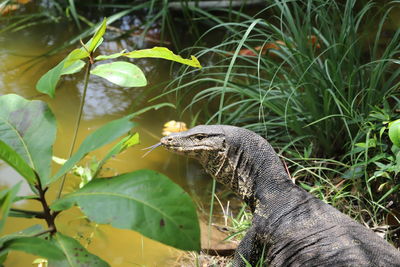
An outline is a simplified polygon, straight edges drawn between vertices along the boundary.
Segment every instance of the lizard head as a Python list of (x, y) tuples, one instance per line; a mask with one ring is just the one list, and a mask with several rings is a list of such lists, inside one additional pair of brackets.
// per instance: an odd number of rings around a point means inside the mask
[(212, 175), (216, 180), (229, 187), (246, 201), (250, 206), (254, 208), (255, 202), (254, 198), (255, 194), (254, 187), (256, 183), (262, 184), (260, 192), (268, 188), (277, 192), (282, 188), (287, 188), (286, 186), (281, 187), (280, 183), (285, 183), (291, 182), (279, 158), (267, 141), (259, 135), (247, 129), (228, 125), (201, 125), (184, 132), (174, 133), (162, 138), (160, 144), (169, 151), (192, 158), (200, 162), (208, 173)]
[[(161, 144), (169, 151), (192, 158), (200, 162), (208, 173), (214, 177), (217, 181), (227, 186), (234, 192), (240, 195), (243, 199), (248, 200), (251, 194), (249, 193), (252, 188), (251, 184), (253, 178), (250, 179), (247, 169), (254, 171), (258, 169), (250, 166), (254, 158), (251, 155), (257, 148), (259, 144), (256, 134), (245, 129), (226, 125), (201, 125), (184, 132), (174, 133), (167, 136), (161, 139)], [(242, 142), (246, 142), (245, 146)]]
[(193, 158), (198, 159), (201, 163), (203, 159), (208, 158), (211, 154), (222, 152), (226, 149), (225, 137), (225, 133), (220, 125), (199, 125), (187, 131), (177, 133), (173, 133), (161, 139), (161, 144), (168, 150), (173, 152)]

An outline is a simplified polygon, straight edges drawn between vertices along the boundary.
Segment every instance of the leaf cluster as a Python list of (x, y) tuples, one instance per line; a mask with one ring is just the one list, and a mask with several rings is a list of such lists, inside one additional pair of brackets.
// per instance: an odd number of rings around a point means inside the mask
[[(56, 120), (51, 110), (45, 102), (36, 100), (30, 101), (14, 94), (0, 96), (0, 158), (16, 170), (25, 180), (34, 192), (33, 196), (17, 196), (20, 183), (11, 188), (0, 191), (0, 232), (8, 216), (43, 219), (47, 225), (46, 229), (35, 226), (14, 234), (5, 235), (0, 238), (0, 263), (4, 262), (8, 253), (13, 250), (24, 251), (47, 259), (50, 266), (78, 266), (82, 264), (89, 266), (110, 266), (105, 261), (90, 253), (74, 238), (64, 235), (57, 229), (56, 218), (60, 213), (77, 205), (88, 219), (99, 224), (110, 224), (115, 227), (137, 231), (148, 237), (168, 245), (185, 250), (200, 250), (200, 233), (195, 206), (187, 193), (164, 175), (150, 170), (141, 170), (110, 177), (101, 177), (101, 169), (110, 158), (139, 143), (139, 135), (131, 130), (137, 125), (131, 120), (137, 115), (150, 109), (155, 109), (172, 105), (163, 103), (147, 107), (140, 111), (112, 121), (102, 126), (87, 136), (76, 151), (66, 160), (62, 162), (62, 166), (53, 175), (51, 168), (56, 131)], [(162, 58), (201, 68), (196, 58), (184, 59), (165, 48), (159, 47), (154, 48), (94, 57), (95, 50), (102, 42), (107, 23), (105, 18), (90, 40), (67, 55), (67, 57), (41, 77), (36, 86), (39, 91), (54, 97), (57, 84), (62, 76), (76, 73), (86, 66), (85, 91), (88, 83), (91, 66), (100, 60), (116, 58), (122, 56), (135, 58), (150, 57)], [(135, 65), (130, 62), (117, 62), (97, 65), (91, 73), (104, 78), (120, 86), (143, 86), (147, 83), (143, 72)], [(125, 136), (111, 148), (104, 158), (97, 163), (91, 173), (82, 182), (80, 188), (71, 193), (60, 196), (67, 173), (77, 169), (77, 164), (90, 153), (118, 139)], [(38, 211), (17, 209), (13, 207), (14, 202), (23, 199), (40, 202), (42, 210)], [(50, 204), (46, 198), (47, 189), (62, 178), (63, 181), (57, 199)]]

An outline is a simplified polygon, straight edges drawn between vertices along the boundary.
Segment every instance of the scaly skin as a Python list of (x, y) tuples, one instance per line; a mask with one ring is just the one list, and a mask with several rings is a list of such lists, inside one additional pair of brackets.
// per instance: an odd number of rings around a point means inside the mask
[(216, 125), (204, 126), (200, 125), (185, 132), (171, 134), (161, 139), (161, 143), (167, 150), (196, 159), (200, 162), (209, 174), (236, 193), (249, 205), (254, 215), (252, 225), (241, 242), (235, 254), (234, 266), (246, 266), (242, 256), (254, 267), (263, 257), (267, 266), (383, 266), (400, 266), (400, 252), (384, 240), (371, 231), (329, 205), (314, 197), (291, 182), (279, 158), (267, 141), (260, 136), (246, 129), (224, 125)]

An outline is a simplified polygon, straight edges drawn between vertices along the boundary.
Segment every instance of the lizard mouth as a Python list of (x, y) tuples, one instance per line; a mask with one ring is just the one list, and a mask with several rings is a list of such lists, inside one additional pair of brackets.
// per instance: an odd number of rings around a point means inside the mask
[(183, 152), (183, 147), (179, 146), (175, 144), (174, 144), (172, 139), (167, 137), (162, 137), (160, 141), (160, 145), (164, 147), (165, 149), (176, 152)]
[(208, 144), (203, 143), (201, 144), (192, 143), (184, 145), (180, 144), (179, 145), (179, 140), (174, 139), (170, 137), (166, 136), (166, 137), (161, 138), (160, 143), (165, 149), (181, 154), (186, 154), (197, 151), (210, 151), (215, 150), (213, 146)]
[(185, 147), (181, 145), (177, 144), (171, 139), (167, 137), (165, 137), (160, 140), (161, 147), (162, 145), (165, 149), (179, 153), (186, 153), (198, 150), (210, 150), (211, 146), (208, 146), (203, 144), (199, 145), (201, 144), (196, 145), (192, 144), (188, 147)]
[(172, 144), (162, 144), (162, 146), (168, 150), (179, 151), (183, 151), (183, 148)]
[(189, 148), (183, 148), (183, 147), (172, 144), (162, 144), (162, 146), (166, 149), (174, 152), (180, 154), (187, 154), (192, 152), (201, 151), (210, 151), (212, 150), (211, 146), (201, 145), (196, 145)]

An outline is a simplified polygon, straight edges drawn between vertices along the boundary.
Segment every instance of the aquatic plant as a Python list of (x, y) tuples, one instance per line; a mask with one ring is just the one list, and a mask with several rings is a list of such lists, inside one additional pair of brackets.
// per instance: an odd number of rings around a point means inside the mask
[[(159, 47), (94, 57), (95, 50), (101, 43), (107, 22), (105, 18), (90, 40), (70, 53), (59, 64), (42, 76), (36, 85), (39, 91), (54, 98), (56, 86), (61, 76), (76, 73), (86, 66), (86, 70), (83, 94), (69, 157), (62, 165), (55, 174), (51, 174), (52, 149), (56, 134), (56, 120), (51, 110), (45, 102), (36, 100), (30, 101), (14, 94), (0, 96), (0, 158), (10, 165), (22, 176), (33, 192), (33, 196), (17, 196), (21, 183), (0, 191), (0, 231), (9, 216), (42, 219), (47, 223), (47, 229), (38, 224), (19, 232), (0, 237), (0, 263), (4, 262), (9, 251), (19, 250), (46, 258), (51, 266), (76, 266), (83, 263), (89, 266), (110, 266), (105, 261), (87, 251), (77, 240), (60, 232), (56, 221), (57, 215), (77, 205), (89, 220), (101, 224), (109, 224), (115, 227), (137, 231), (148, 237), (168, 245), (184, 250), (198, 251), (200, 247), (200, 232), (195, 206), (187, 193), (161, 173), (145, 169), (110, 177), (100, 177), (100, 170), (106, 161), (139, 142), (139, 134), (130, 131), (137, 125), (132, 120), (136, 116), (150, 109), (156, 109), (172, 105), (164, 103), (151, 106), (104, 125), (86, 137), (77, 150), (73, 154), (90, 74), (99, 76), (121, 86), (128, 87), (144, 86), (147, 82), (140, 68), (129, 62), (119, 61), (97, 65), (92, 71), (91, 66), (98, 61), (120, 57), (137, 58), (162, 58), (201, 68), (196, 58), (184, 59), (165, 48)], [(75, 168), (78, 163), (91, 152), (125, 135), (125, 137), (112, 147), (106, 155), (95, 165), (89, 178), (82, 180), (80, 188), (70, 193), (62, 195), (66, 174)], [(11, 206), (18, 200), (38, 201), (41, 207), (40, 211), (16, 209)], [(47, 189), (62, 179), (57, 199), (50, 204), (46, 198)]]

